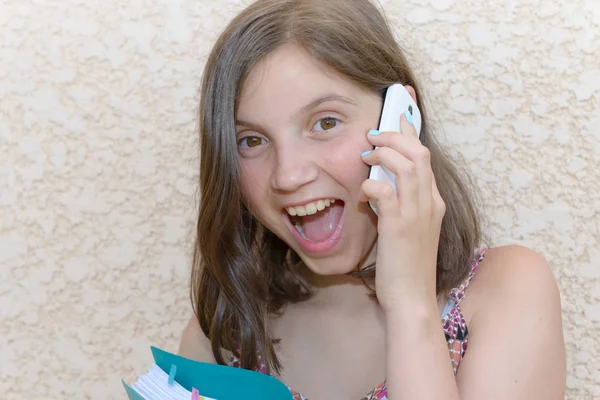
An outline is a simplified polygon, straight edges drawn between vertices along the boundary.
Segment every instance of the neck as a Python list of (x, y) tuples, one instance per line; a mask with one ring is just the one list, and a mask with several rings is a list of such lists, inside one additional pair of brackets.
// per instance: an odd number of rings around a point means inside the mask
[(374, 282), (366, 281), (359, 277), (352, 275), (352, 272), (356, 272), (374, 264), (376, 259), (376, 244), (376, 239), (367, 253), (355, 268), (347, 274), (329, 275), (318, 275), (302, 264), (300, 268), (301, 273), (313, 290), (314, 294), (312, 299), (319, 304), (338, 305), (342, 304), (353, 307), (363, 304), (372, 304), (375, 299), (373, 295)]

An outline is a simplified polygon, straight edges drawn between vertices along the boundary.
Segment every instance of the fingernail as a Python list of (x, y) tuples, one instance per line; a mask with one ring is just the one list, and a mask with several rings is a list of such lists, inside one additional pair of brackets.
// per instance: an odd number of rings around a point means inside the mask
[(372, 152), (372, 150), (367, 150), (369, 151), (363, 151), (365, 152), (361, 153), (361, 157), (362, 157), (366, 156)]
[(370, 130), (368, 134), (372, 136), (375, 136), (380, 134), (381, 132), (377, 130)]
[(413, 124), (413, 120), (412, 115), (409, 111), (406, 111), (404, 114), (406, 118), (407, 121), (411, 124)]

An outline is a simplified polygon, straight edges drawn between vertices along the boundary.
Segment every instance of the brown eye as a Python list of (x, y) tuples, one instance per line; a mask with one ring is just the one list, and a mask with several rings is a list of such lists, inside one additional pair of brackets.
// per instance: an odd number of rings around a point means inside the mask
[(240, 140), (239, 145), (240, 147), (251, 148), (259, 146), (263, 144), (263, 139), (259, 137), (254, 136), (250, 136)]
[(325, 131), (330, 130), (336, 127), (338, 123), (338, 121), (334, 118), (324, 118), (320, 120), (315, 125), (315, 127), (317, 131), (321, 130)]
[(260, 145), (262, 140), (260, 138), (256, 137), (251, 137), (247, 139), (247, 143), (249, 147), (254, 147)]

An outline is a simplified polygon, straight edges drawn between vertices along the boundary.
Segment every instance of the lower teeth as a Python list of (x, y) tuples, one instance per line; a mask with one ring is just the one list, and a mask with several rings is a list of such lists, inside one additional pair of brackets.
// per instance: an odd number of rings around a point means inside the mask
[(305, 235), (303, 231), (303, 229), (301, 225), (299, 224), (295, 224), (294, 226), (296, 229), (300, 234), (303, 238), (308, 240)]
[(290, 216), (290, 221), (297, 231), (303, 238), (308, 240), (305, 235), (303, 230), (302, 223), (302, 217), (298, 216)]

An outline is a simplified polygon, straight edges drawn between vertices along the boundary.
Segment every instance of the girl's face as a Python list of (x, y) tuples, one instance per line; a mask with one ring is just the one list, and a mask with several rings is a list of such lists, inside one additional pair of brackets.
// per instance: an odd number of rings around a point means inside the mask
[(237, 115), (236, 126), (241, 174), (242, 193), (249, 209), (261, 223), (289, 245), (313, 272), (323, 275), (345, 274), (364, 261), (376, 238), (376, 217), (366, 202), (359, 201), (360, 185), (368, 178), (369, 168), (361, 159), (361, 152), (372, 149), (367, 140), (368, 130), (377, 128), (382, 102), (378, 94), (368, 92), (320, 64), (299, 47), (287, 45), (271, 54), (251, 71), (241, 93)]

